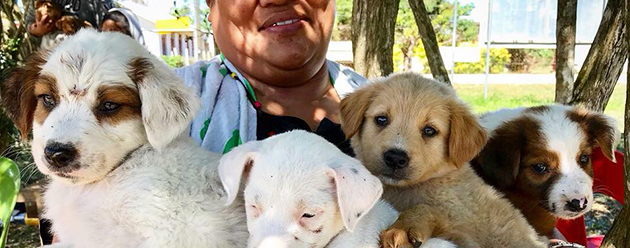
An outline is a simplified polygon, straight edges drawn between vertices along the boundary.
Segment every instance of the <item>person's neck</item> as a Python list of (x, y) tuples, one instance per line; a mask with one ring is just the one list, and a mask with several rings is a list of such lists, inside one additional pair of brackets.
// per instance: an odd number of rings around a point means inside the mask
[(323, 98), (329, 92), (332, 85), (330, 81), (329, 73), (325, 62), (320, 69), (311, 77), (306, 79), (298, 77), (290, 82), (265, 82), (244, 74), (243, 75), (249, 82), (252, 87), (257, 98), (261, 103), (268, 102), (311, 102)]

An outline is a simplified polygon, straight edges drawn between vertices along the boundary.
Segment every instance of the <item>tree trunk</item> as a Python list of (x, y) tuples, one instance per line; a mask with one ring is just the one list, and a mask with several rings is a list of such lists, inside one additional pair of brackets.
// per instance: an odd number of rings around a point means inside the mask
[(354, 68), (358, 73), (370, 78), (389, 75), (393, 72), (393, 50), (396, 19), (400, 0), (353, 0), (352, 27), (352, 39), (354, 62)]
[(441, 55), (433, 26), (429, 17), (428, 16), (423, 0), (408, 0), (413, 13), (425, 50), (431, 72), (434, 78), (450, 85), (451, 83)]
[(556, 52), (556, 85), (555, 102), (565, 104), (570, 102), (574, 80), (573, 69), (575, 64), (574, 60), (576, 33), (577, 0), (558, 0), (557, 10), (556, 33), (556, 43), (557, 47)]
[(598, 111), (603, 111), (612, 93), (622, 71), (624, 63), (628, 55), (628, 48), (626, 42), (626, 34), (624, 17), (624, 0), (609, 0), (606, 7), (604, 14), (595, 38), (583, 65), (574, 84), (573, 94), (570, 104), (581, 104), (590, 109)]
[[(626, 203), (613, 224), (602, 243), (602, 248), (622, 248), (630, 247), (630, 158), (630, 131), (630, 86), (626, 90), (626, 108), (624, 128), (624, 150), (625, 184), (625, 194), (626, 196), (625, 201)], [(626, 44), (630, 49), (630, 0), (625, 0), (626, 34)], [(630, 82), (630, 63), (628, 63), (628, 70), (627, 72), (628, 82)]]
[[(624, 136), (624, 148), (625, 186), (625, 205), (621, 212), (616, 218), (611, 229), (607, 234), (602, 244), (601, 248), (625, 248), (630, 247), (630, 148), (630, 88), (627, 88), (625, 111)], [(630, 34), (630, 0), (625, 0), (625, 10), (626, 33)], [(630, 82), (630, 63), (629, 63), (627, 72), (628, 82)], [(630, 48), (630, 35), (627, 34), (626, 42), (628, 47)]]

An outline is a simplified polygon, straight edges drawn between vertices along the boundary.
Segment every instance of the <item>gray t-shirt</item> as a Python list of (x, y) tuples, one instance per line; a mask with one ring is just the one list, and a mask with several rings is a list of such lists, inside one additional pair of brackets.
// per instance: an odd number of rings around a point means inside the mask
[[(50, 0), (63, 8), (63, 13), (75, 14), (81, 19), (90, 22), (94, 27), (98, 27), (103, 17), (107, 11), (111, 8), (115, 7), (113, 0)], [(35, 21), (35, 10), (34, 6), (35, 0), (28, 0), (28, 11), (26, 14), (26, 25), (28, 26)]]

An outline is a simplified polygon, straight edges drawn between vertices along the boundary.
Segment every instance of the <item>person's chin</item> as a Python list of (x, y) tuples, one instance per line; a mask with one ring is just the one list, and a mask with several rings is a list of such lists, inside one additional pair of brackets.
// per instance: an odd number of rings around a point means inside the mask
[(269, 51), (284, 51), (281, 53), (274, 53), (272, 52), (268, 59), (269, 63), (275, 67), (284, 70), (297, 70), (302, 69), (307, 66), (311, 66), (317, 64), (317, 60), (321, 60), (326, 58), (319, 58), (316, 56), (314, 51), (308, 51), (304, 49), (287, 49), (285, 50), (272, 49)]

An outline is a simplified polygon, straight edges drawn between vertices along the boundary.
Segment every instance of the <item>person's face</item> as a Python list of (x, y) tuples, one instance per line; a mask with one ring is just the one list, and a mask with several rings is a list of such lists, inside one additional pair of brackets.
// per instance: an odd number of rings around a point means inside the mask
[(119, 32), (125, 34), (125, 30), (114, 21), (110, 19), (108, 20), (107, 20), (102, 23), (101, 30), (105, 32)]
[(211, 5), (211, 13), (209, 17), (216, 35), (216, 41), (220, 49), (229, 60), (241, 67), (250, 67), (268, 74), (278, 70), (288, 71), (297, 70), (306, 67), (313, 67), (312, 71), (320, 69), (324, 61), (332, 30), (335, 12), (335, 0), (215, 0)]

